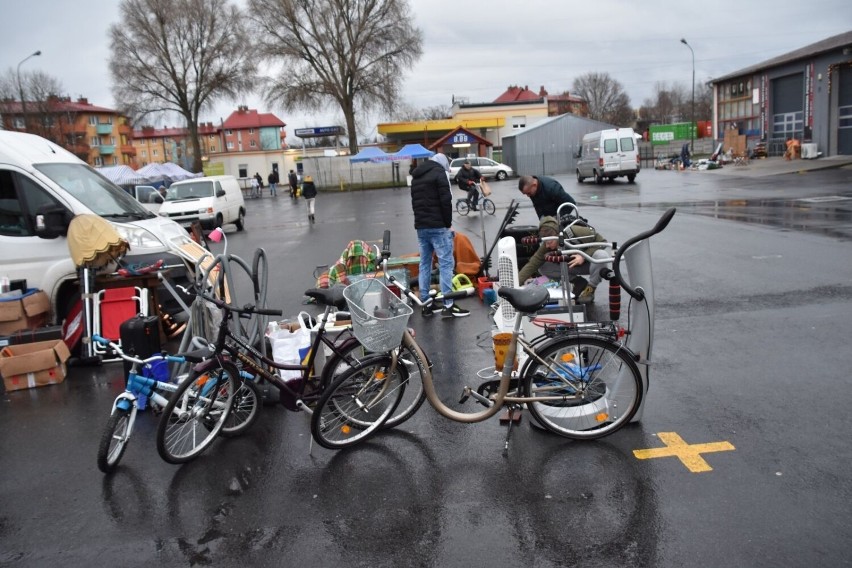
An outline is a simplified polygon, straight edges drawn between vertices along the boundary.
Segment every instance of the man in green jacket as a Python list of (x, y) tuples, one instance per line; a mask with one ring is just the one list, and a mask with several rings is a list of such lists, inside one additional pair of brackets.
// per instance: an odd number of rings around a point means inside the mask
[[(542, 242), (538, 249), (519, 272), (518, 281), (523, 285), (537, 273), (552, 279), (558, 280), (561, 276), (560, 265), (545, 261), (546, 252), (555, 252), (559, 248), (557, 239)], [(583, 256), (574, 254), (568, 262), (568, 267), (575, 274), (588, 272), (589, 276), (588, 284), (576, 299), (578, 304), (589, 304), (593, 302), (595, 290), (602, 279), (602, 271), (610, 263), (590, 263)], [(573, 244), (587, 244), (593, 242), (606, 242), (605, 238), (592, 227), (582, 221), (578, 221), (564, 229), (566, 241), (565, 245), (566, 249)], [(539, 237), (553, 237), (559, 235), (559, 224), (554, 216), (546, 216), (541, 218), (539, 228)], [(606, 251), (606, 245), (580, 249), (596, 259), (604, 259), (610, 256)]]

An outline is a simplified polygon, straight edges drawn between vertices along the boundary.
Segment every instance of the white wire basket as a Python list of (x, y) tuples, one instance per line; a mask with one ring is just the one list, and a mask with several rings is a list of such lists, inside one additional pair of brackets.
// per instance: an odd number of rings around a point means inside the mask
[(370, 278), (353, 283), (344, 289), (343, 295), (347, 302), (351, 316), (354, 335), (363, 346), (372, 352), (387, 352), (399, 346), (409, 318), (413, 310), (378, 279)]

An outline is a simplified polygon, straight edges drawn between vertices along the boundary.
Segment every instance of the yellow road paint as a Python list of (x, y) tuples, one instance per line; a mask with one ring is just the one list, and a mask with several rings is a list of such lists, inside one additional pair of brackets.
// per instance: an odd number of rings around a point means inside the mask
[(633, 455), (638, 459), (644, 459), (676, 456), (690, 472), (696, 473), (712, 471), (712, 467), (701, 457), (702, 453), (736, 450), (728, 441), (688, 445), (676, 432), (661, 432), (657, 435), (667, 447), (635, 450)]

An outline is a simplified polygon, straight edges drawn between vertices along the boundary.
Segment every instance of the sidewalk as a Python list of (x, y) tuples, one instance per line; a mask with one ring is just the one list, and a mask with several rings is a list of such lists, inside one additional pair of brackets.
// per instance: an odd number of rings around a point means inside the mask
[(706, 174), (715, 175), (729, 175), (751, 177), (762, 177), (781, 174), (798, 173), (826, 169), (837, 168), (852, 165), (852, 156), (843, 155), (813, 159), (804, 159), (786, 160), (782, 157), (774, 157), (750, 160), (749, 165), (741, 165), (727, 164), (723, 168), (712, 170), (703, 170)]

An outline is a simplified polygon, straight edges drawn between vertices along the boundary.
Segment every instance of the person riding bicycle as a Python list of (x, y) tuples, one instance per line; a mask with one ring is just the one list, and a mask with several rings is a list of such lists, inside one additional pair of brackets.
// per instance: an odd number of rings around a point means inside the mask
[[(537, 273), (554, 280), (559, 280), (561, 276), (561, 269), (558, 264), (546, 261), (545, 255), (549, 252), (554, 252), (559, 248), (557, 240), (549, 240), (542, 243), (534, 254), (520, 270), (518, 276), (518, 281), (523, 285)], [(577, 304), (589, 304), (594, 302), (595, 289), (602, 279), (602, 272), (610, 263), (589, 263), (583, 256), (574, 254), (568, 262), (569, 274), (589, 274), (588, 283), (576, 299)], [(606, 239), (582, 219), (578, 219), (575, 223), (564, 229), (566, 239), (566, 247), (576, 244), (587, 244), (593, 242), (606, 242)], [(556, 218), (551, 216), (545, 216), (540, 219), (539, 232), (539, 237), (549, 237), (558, 235), (560, 230), (559, 224)], [(609, 258), (604, 246), (581, 249), (594, 258)]]
[(477, 188), (475, 184), (479, 183), (482, 177), (479, 171), (475, 168), (473, 168), (469, 160), (464, 160), (463, 166), (455, 176), (455, 181), (460, 189), (467, 191), (468, 195), (467, 200), (470, 207), (473, 211), (477, 211), (479, 197)]

